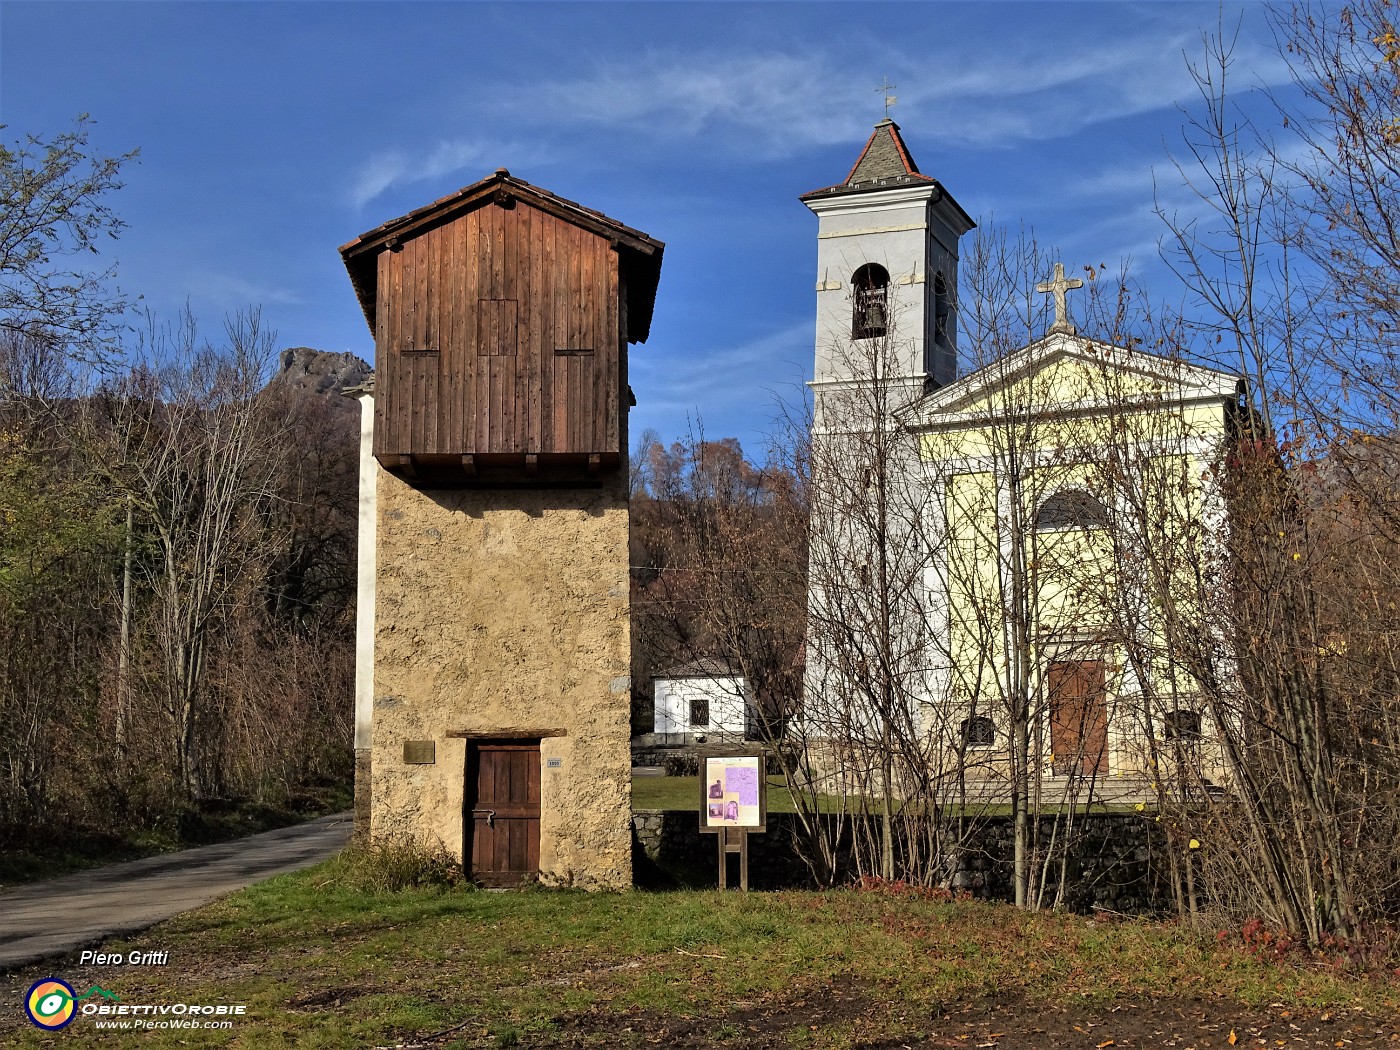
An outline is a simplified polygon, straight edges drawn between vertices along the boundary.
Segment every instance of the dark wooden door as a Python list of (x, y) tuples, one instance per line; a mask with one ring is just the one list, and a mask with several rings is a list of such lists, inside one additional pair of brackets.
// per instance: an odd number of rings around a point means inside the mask
[(539, 870), (540, 773), (540, 741), (510, 741), (470, 741), (468, 745), (464, 815), (466, 857), (470, 857), (470, 870), (473, 878), (484, 886), (516, 886)]
[(1107, 742), (1107, 725), (1105, 669), (1102, 661), (1053, 662), (1046, 669), (1046, 688), (1050, 711), (1050, 744), (1055, 776), (1081, 775), (1090, 776), (1106, 772), (1104, 760)]

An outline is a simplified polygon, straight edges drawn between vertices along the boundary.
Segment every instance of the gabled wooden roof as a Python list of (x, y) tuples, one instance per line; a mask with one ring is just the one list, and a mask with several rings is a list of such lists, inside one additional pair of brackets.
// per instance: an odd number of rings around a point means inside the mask
[(379, 252), (453, 220), (471, 209), (506, 199), (518, 201), (610, 240), (619, 253), (622, 271), (629, 287), (629, 342), (644, 342), (648, 335), (659, 277), (664, 243), (589, 208), (510, 175), (506, 168), (498, 168), (492, 175), (364, 233), (339, 249), (370, 329), (375, 331), (377, 257)]

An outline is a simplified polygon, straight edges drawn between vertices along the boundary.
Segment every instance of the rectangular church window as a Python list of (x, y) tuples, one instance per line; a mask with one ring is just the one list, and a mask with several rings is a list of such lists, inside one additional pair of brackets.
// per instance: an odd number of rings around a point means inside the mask
[(1184, 709), (1176, 709), (1165, 714), (1162, 719), (1164, 739), (1191, 742), (1197, 741), (1201, 737), (1202, 729), (1201, 715), (1197, 712)]
[(991, 718), (984, 716), (975, 716), (968, 719), (963, 720), (960, 727), (963, 741), (965, 746), (971, 748), (989, 748), (995, 746), (996, 740), (996, 734), (995, 725)]

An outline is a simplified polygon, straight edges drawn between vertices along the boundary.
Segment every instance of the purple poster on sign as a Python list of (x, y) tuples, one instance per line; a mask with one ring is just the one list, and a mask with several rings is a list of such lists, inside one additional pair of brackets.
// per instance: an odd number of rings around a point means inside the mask
[(758, 806), (758, 790), (757, 769), (750, 767), (730, 767), (725, 770), (726, 778), (725, 788), (727, 793), (737, 794), (738, 798), (738, 803), (743, 806)]
[(762, 756), (749, 755), (723, 755), (705, 757), (700, 786), (701, 829), (738, 828), (760, 829), (763, 825), (763, 790), (765, 786)]

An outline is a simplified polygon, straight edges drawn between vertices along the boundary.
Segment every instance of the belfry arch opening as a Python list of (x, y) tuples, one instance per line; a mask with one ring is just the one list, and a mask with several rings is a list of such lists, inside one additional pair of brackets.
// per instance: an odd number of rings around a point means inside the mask
[(926, 344), (924, 354), (924, 367), (927, 374), (926, 385), (936, 386), (935, 377), (942, 383), (951, 380), (951, 372), (940, 365), (950, 357), (953, 344), (950, 332), (950, 317), (952, 306), (948, 283), (943, 272), (935, 272), (933, 280), (933, 328), (931, 340)]
[(852, 339), (859, 339), (883, 337), (888, 333), (888, 293), (890, 278), (887, 270), (878, 264), (868, 262), (856, 270), (852, 277)]

